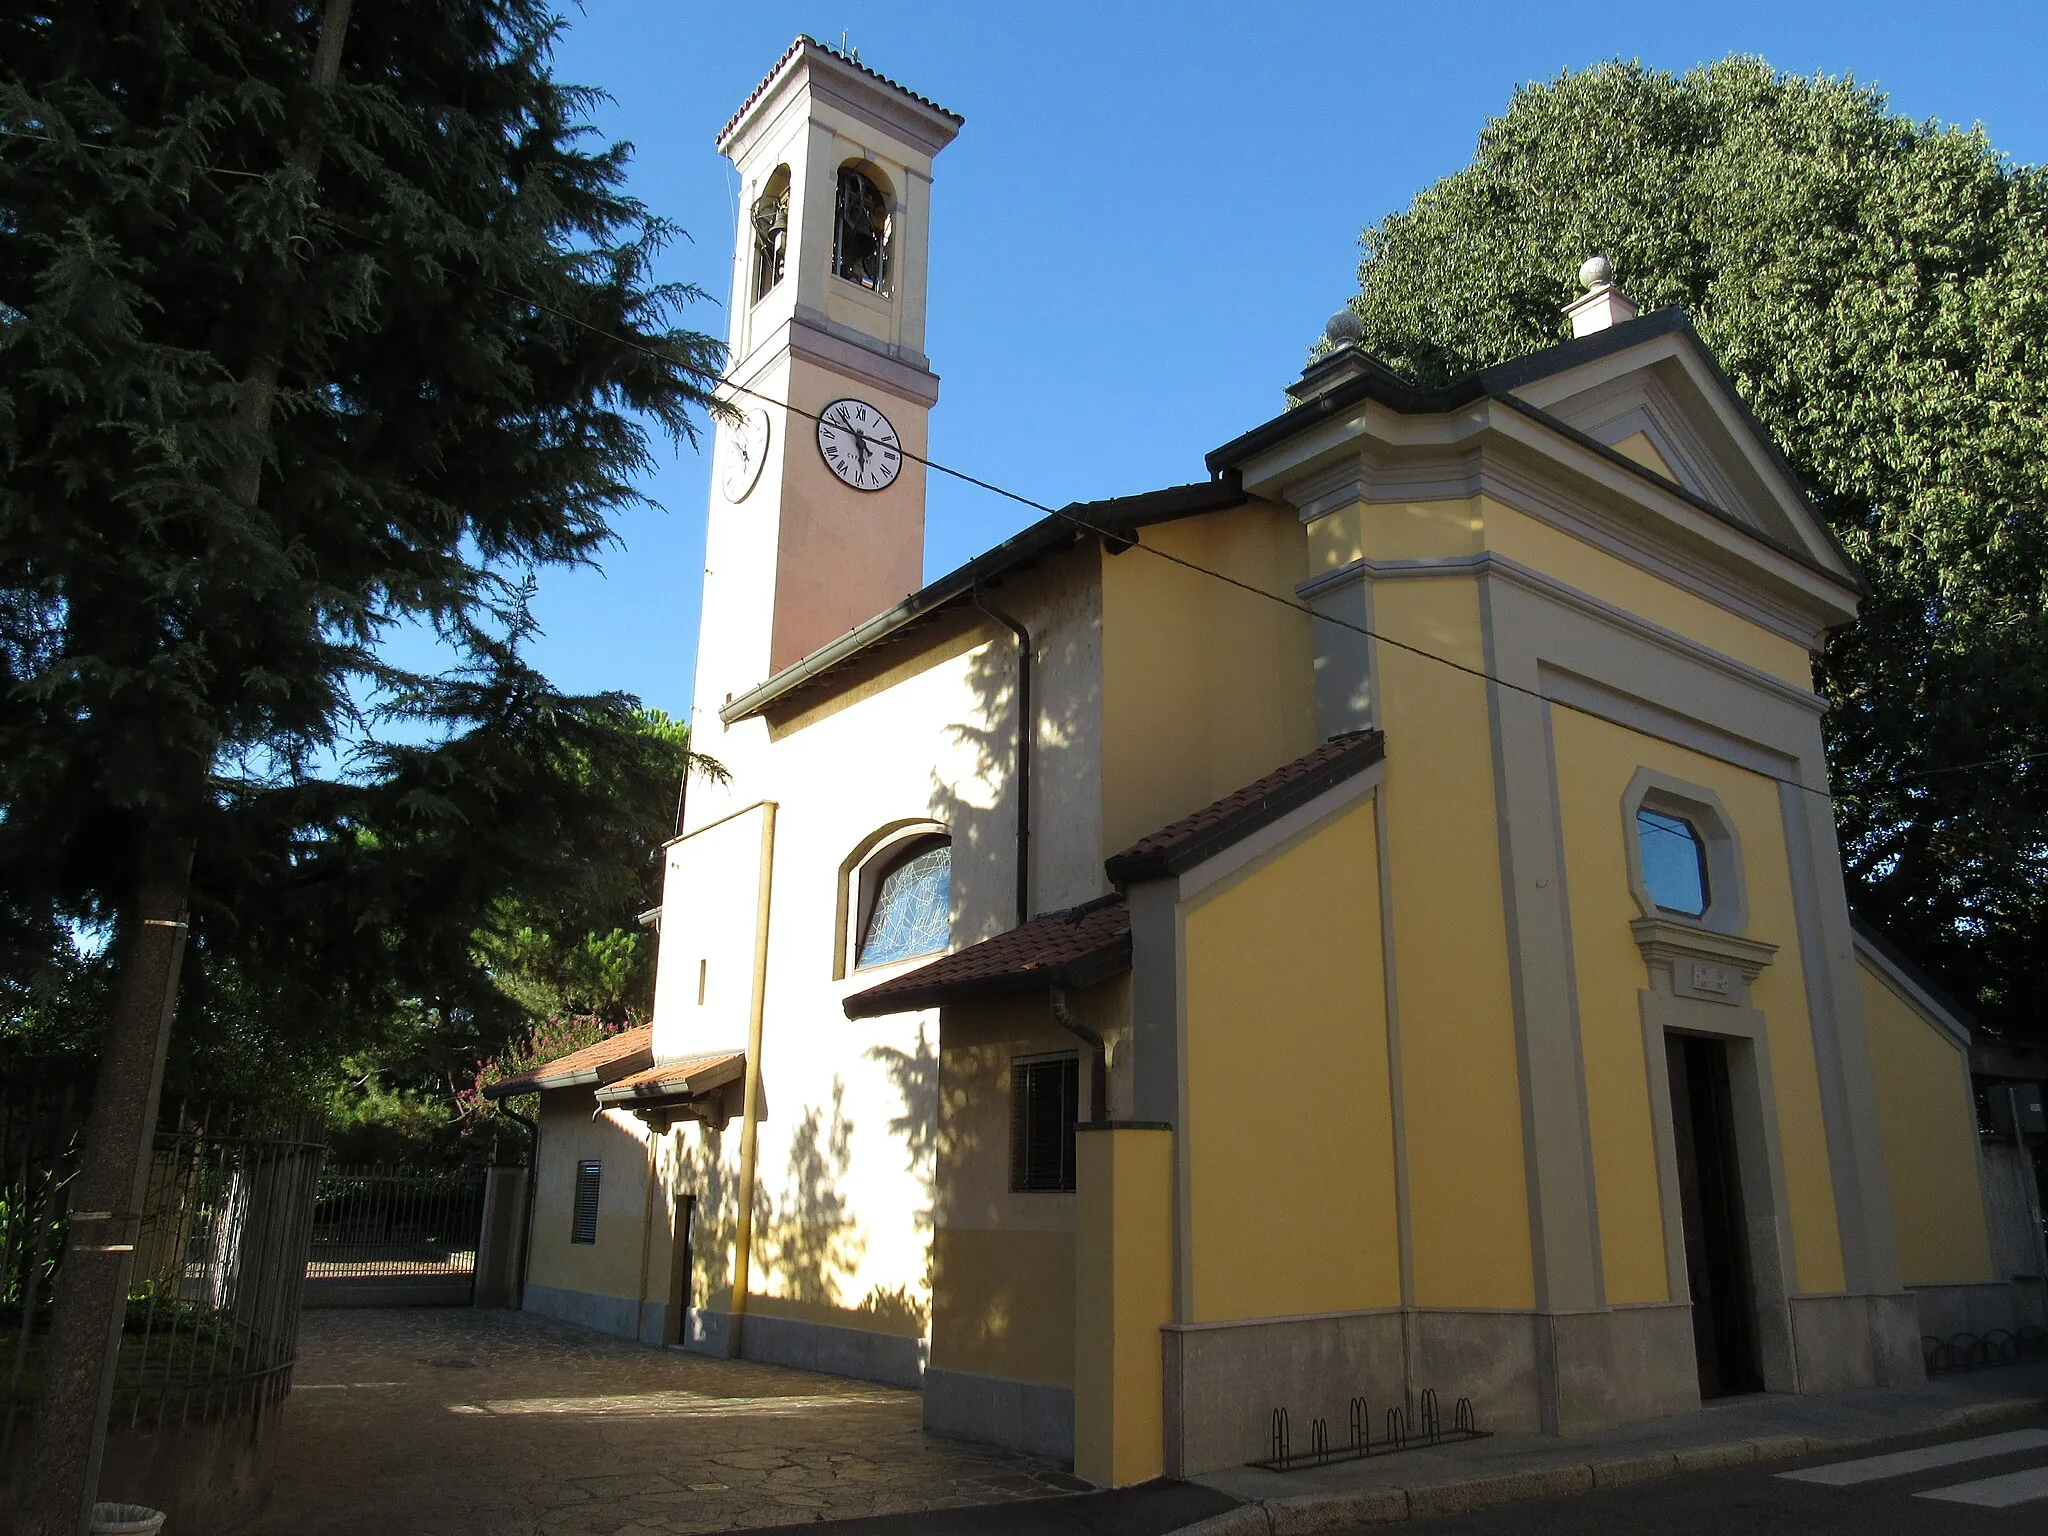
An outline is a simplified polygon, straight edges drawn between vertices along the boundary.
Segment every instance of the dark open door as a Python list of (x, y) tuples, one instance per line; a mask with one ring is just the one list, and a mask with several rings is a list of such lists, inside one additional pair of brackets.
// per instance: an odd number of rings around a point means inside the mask
[(1666, 1048), (1688, 1280), (1691, 1294), (1700, 1391), (1704, 1399), (1761, 1390), (1753, 1289), (1736, 1144), (1727, 1045), (1715, 1038), (1669, 1033)]
[(692, 1249), (691, 1237), (695, 1203), (695, 1195), (679, 1195), (676, 1200), (667, 1303), (663, 1334), (664, 1343), (671, 1346), (683, 1343), (686, 1337), (687, 1311), (691, 1303)]

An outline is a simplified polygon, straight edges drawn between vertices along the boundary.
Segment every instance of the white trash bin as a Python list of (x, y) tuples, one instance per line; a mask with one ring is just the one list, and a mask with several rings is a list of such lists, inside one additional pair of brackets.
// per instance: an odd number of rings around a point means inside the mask
[(141, 1505), (101, 1502), (94, 1505), (90, 1527), (93, 1536), (159, 1536), (166, 1519), (166, 1514)]

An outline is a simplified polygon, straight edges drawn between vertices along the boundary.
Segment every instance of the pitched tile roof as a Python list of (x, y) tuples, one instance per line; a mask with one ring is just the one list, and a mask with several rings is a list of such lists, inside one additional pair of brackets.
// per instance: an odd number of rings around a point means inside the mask
[(715, 143), (722, 146), (741, 120), (770, 87), (794, 57), (807, 45), (889, 87), (915, 102), (952, 120), (956, 125), (965, 121), (960, 115), (890, 79), (862, 63), (855, 56), (800, 33), (785, 52), (747, 96), (717, 134)]
[(595, 1095), (601, 1104), (609, 1104), (690, 1098), (727, 1084), (744, 1073), (746, 1058), (744, 1051), (725, 1051), (661, 1063), (607, 1083)]
[(497, 1099), (547, 1089), (611, 1082), (645, 1067), (652, 1061), (652, 1026), (639, 1026), (622, 1030), (595, 1043), (535, 1067), (521, 1075), (492, 1084), (483, 1091), (486, 1098)]
[(1383, 760), (1385, 739), (1378, 730), (1343, 734), (1240, 789), (1142, 839), (1105, 861), (1109, 878), (1121, 886), (1135, 880), (1181, 873), (1345, 780)]
[(1130, 916), (1121, 896), (1110, 895), (1065, 911), (1048, 914), (843, 999), (846, 1016), (856, 1019), (933, 1007), (974, 997), (1063, 986), (1086, 987), (1128, 969), (1130, 961)]

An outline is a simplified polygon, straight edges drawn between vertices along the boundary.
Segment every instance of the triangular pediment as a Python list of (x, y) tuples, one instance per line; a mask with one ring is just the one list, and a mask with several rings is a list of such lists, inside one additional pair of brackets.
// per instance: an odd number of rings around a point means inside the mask
[(1656, 316), (1538, 354), (1519, 378), (1507, 380), (1508, 392), (1578, 433), (1641, 465), (1737, 522), (1854, 584), (1857, 579), (1853, 564), (1831, 534), (1779, 450), (1753, 418), (1688, 324), (1659, 324)]

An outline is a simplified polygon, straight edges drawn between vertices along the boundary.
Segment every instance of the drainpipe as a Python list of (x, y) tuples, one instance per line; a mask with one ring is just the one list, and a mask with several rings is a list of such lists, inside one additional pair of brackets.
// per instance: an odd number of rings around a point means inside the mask
[(1051, 1012), (1058, 1023), (1085, 1043), (1091, 1050), (1090, 1076), (1092, 1108), (1091, 1123), (1104, 1124), (1109, 1122), (1107, 1055), (1105, 1042), (1101, 1036), (1068, 1009), (1064, 987), (1055, 985), (1050, 990)]
[(754, 963), (743, 1103), (734, 1280), (728, 1353), (733, 1359), (742, 1357), (744, 1323), (750, 1283), (753, 1203), (761, 1096), (761, 1059), (777, 801), (762, 801), (763, 821), (758, 880)]
[(987, 603), (978, 580), (972, 591), (972, 603), (985, 614), (1011, 631), (1018, 641), (1018, 671), (1016, 687), (1018, 718), (1014, 778), (1018, 797), (1015, 889), (1016, 922), (1019, 927), (1031, 920), (1029, 884), (1030, 858), (1030, 792), (1031, 740), (1036, 728), (1032, 702), (1032, 670), (1033, 640), (1027, 628), (1013, 616)]

